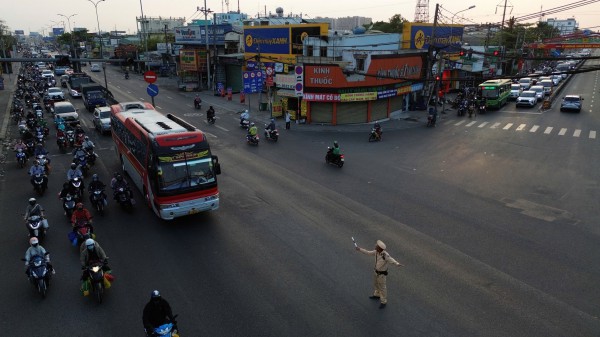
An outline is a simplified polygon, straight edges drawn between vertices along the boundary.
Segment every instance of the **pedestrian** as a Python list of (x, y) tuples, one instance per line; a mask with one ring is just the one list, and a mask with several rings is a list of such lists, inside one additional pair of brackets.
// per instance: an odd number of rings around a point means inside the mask
[(375, 255), (375, 265), (373, 277), (374, 285), (374, 294), (368, 298), (375, 299), (380, 299), (380, 304), (379, 308), (385, 308), (387, 301), (387, 296), (386, 279), (388, 272), (388, 262), (397, 266), (405, 266), (398, 262), (392, 257), (389, 254), (386, 250), (386, 245), (381, 240), (377, 240), (375, 250), (367, 250), (356, 245), (356, 250), (367, 255)]
[(286, 110), (285, 115), (285, 128), (286, 130), (290, 130), (291, 120), (291, 116), (289, 112), (289, 111)]

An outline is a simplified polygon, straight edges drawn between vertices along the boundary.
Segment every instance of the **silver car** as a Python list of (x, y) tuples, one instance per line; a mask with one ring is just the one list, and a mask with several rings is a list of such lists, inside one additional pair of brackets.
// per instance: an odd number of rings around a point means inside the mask
[(512, 84), (511, 87), (510, 92), (509, 99), (514, 100), (516, 100), (520, 95), (522, 91), (522, 86), (521, 88), (520, 84)]
[(582, 97), (578, 95), (566, 95), (561, 102), (560, 111), (565, 111), (570, 110), (574, 111), (579, 112), (581, 111), (582, 105), (583, 97)]
[(516, 102), (516, 106), (527, 106), (532, 107), (536, 105), (538, 100), (536, 96), (536, 92), (535, 91), (527, 90), (528, 91), (523, 91), (519, 97), (518, 97)]
[(93, 113), (93, 122), (96, 129), (102, 134), (106, 133), (111, 131), (111, 123), (110, 119), (111, 109), (108, 107), (96, 107)]

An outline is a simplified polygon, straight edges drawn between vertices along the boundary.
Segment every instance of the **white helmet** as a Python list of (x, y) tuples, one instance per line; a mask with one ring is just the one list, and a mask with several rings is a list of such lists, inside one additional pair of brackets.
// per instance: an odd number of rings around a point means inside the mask
[(30, 237), (29, 243), (33, 246), (37, 245), (39, 242), (38, 238), (36, 237), (32, 237), (31, 239)]
[(95, 243), (95, 241), (93, 239), (89, 238), (85, 241), (86, 246), (91, 246), (89, 245), (93, 246)]

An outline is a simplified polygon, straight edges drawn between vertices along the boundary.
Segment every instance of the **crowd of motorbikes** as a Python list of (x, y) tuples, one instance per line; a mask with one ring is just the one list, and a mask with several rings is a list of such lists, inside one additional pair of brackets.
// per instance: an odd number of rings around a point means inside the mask
[[(246, 139), (247, 144), (254, 145), (258, 146), (260, 139), (258, 132), (258, 128), (255, 123), (250, 121), (250, 115), (248, 110), (245, 110), (238, 112), (240, 114), (239, 121), (240, 128), (247, 130)], [(277, 142), (279, 138), (279, 132), (276, 126), (274, 118), (271, 118), (270, 123), (265, 125), (264, 134), (265, 140), (275, 142)]]

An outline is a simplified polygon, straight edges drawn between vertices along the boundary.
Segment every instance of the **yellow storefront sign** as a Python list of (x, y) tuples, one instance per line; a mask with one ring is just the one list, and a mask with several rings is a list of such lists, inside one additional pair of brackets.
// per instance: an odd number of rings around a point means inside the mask
[(341, 94), (340, 97), (341, 102), (363, 101), (376, 100), (377, 100), (377, 92), (362, 92), (360, 93), (349, 93)]

